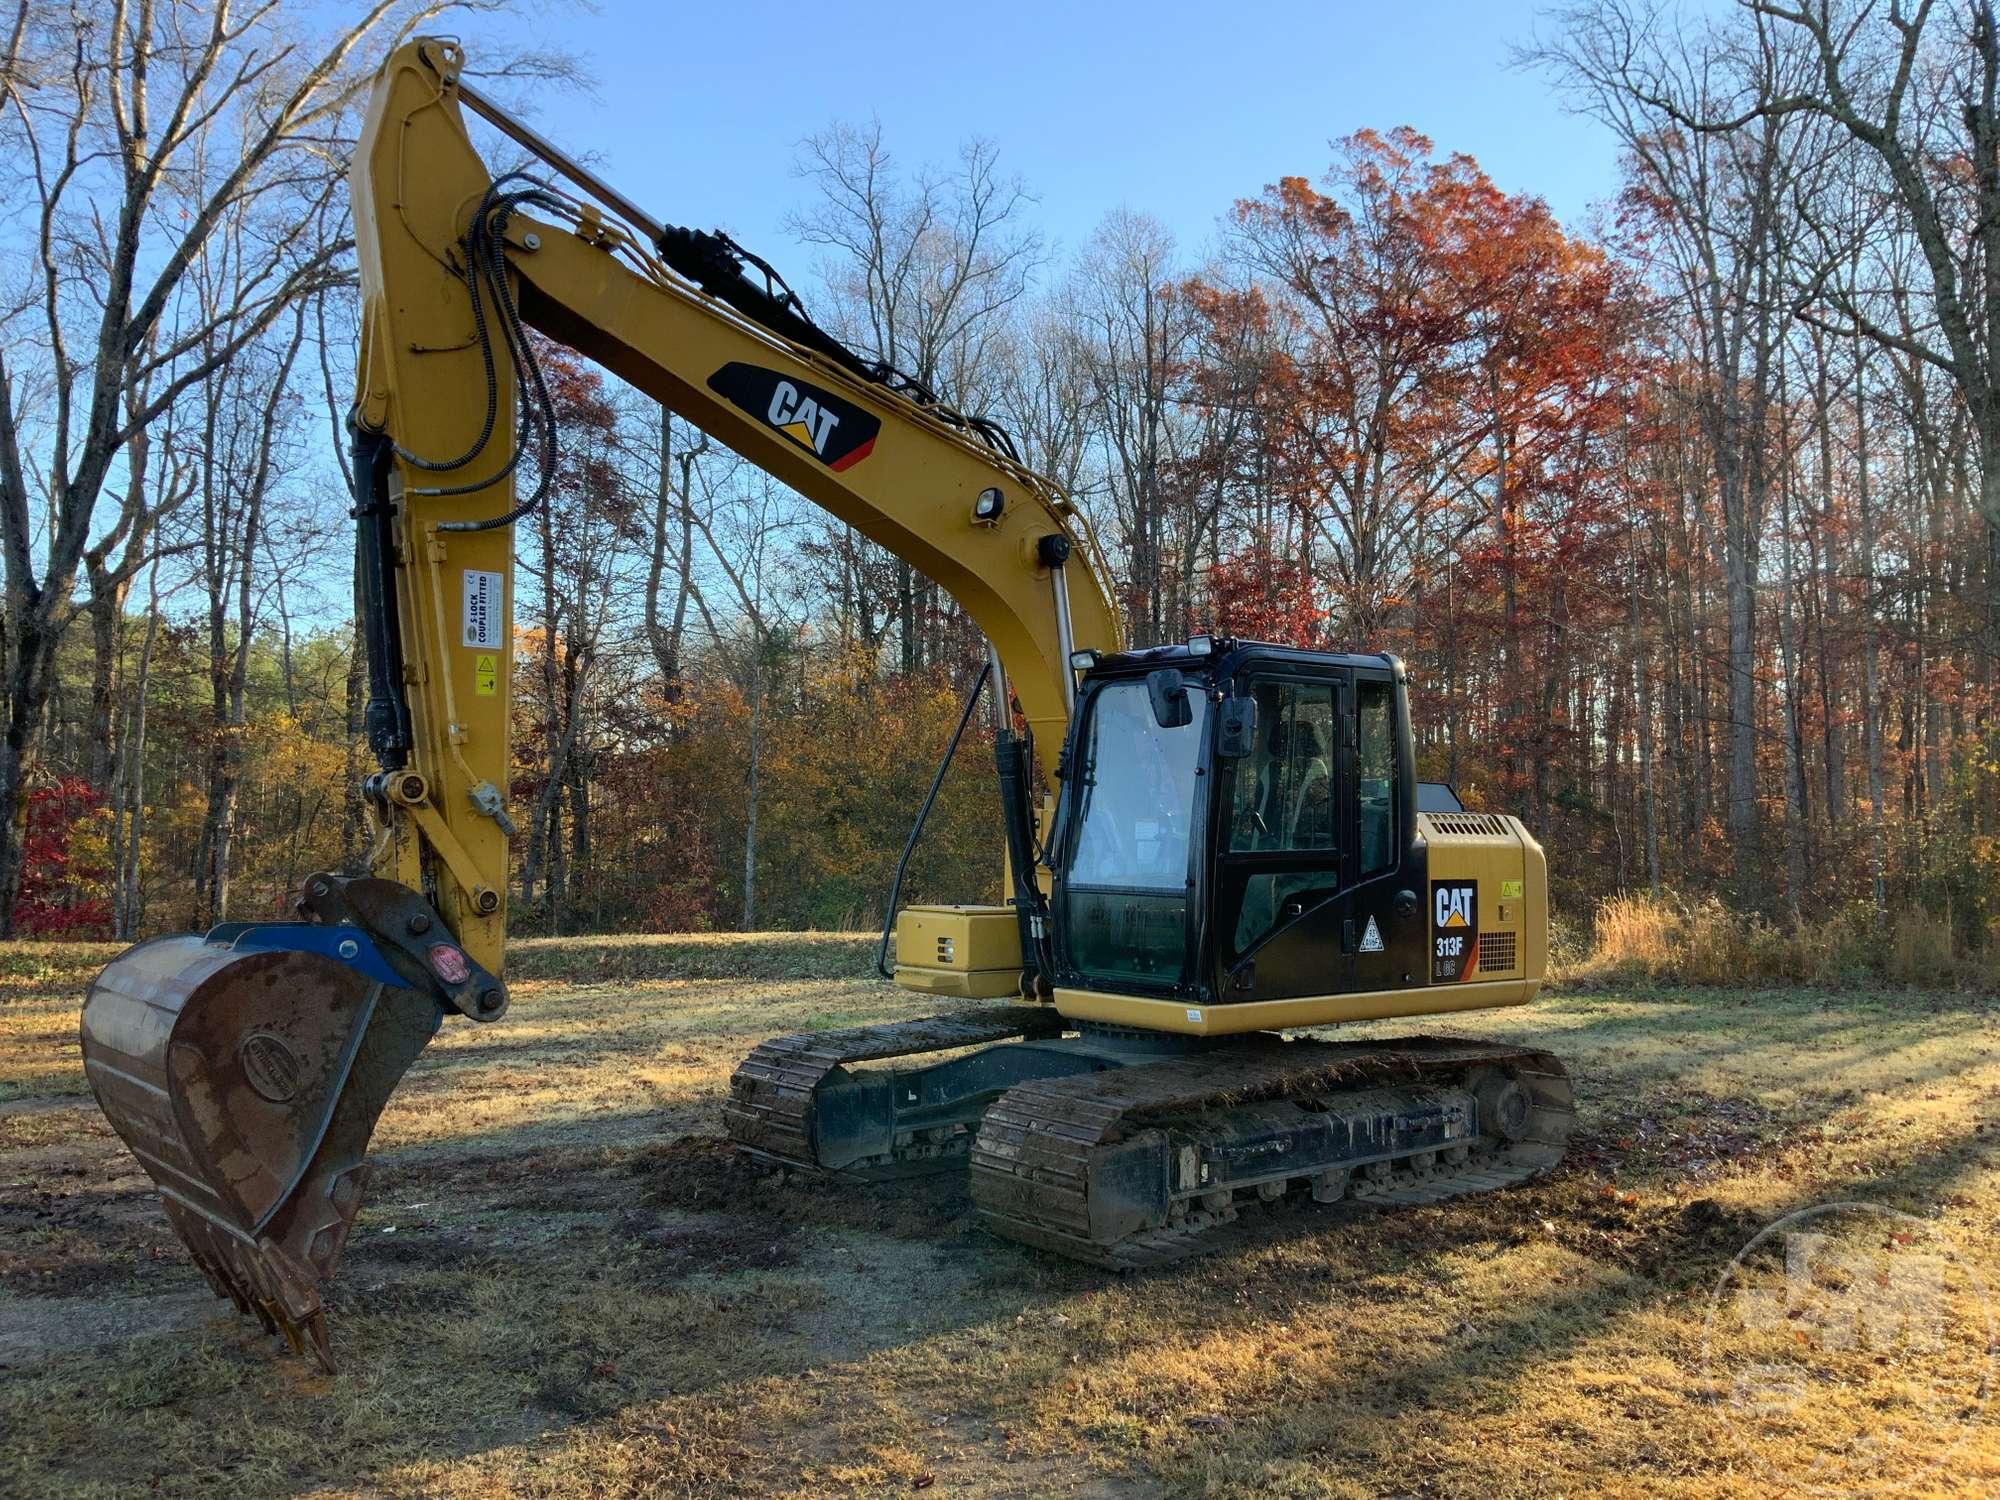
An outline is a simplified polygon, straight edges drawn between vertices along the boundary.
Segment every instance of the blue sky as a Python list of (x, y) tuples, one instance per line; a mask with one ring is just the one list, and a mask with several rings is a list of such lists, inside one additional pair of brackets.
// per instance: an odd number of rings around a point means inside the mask
[[(1197, 252), (1229, 205), (1285, 173), (1320, 174), (1330, 159), (1327, 141), (1365, 126), (1415, 125), (1447, 150), (1470, 151), (1505, 190), (1540, 194), (1572, 226), (1615, 187), (1615, 147), (1600, 126), (1567, 112), (1540, 75), (1509, 66), (1509, 49), (1532, 34), (1538, 6), (1525, 0), (1404, 0), (1403, 5), (1210, 3), (927, 5), (768, 0), (689, 4), (602, 0), (593, 13), (560, 8), (543, 20), (508, 27), (517, 42), (542, 36), (578, 56), (597, 83), (591, 96), (542, 94), (533, 105), (536, 126), (569, 149), (594, 155), (609, 178), (667, 222), (724, 227), (792, 272), (808, 269), (781, 222), (805, 191), (789, 172), (798, 140), (836, 119), (881, 118), (889, 145), (902, 162), (947, 161), (967, 134), (988, 135), (1040, 199), (1037, 221), (1064, 250), (1074, 250), (1107, 211), (1120, 205), (1155, 215)], [(463, 38), (476, 63), (481, 34), (469, 24)]]

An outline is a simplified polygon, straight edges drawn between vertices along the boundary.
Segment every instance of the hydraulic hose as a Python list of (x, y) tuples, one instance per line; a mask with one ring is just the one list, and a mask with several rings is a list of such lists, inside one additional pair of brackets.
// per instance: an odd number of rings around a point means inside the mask
[(981, 693), (992, 671), (991, 661), (983, 665), (968, 694), (958, 721), (940, 761), (897, 864), (887, 904), (885, 921), (878, 945), (875, 964), (880, 977), (894, 979), (893, 971), (887, 965), (887, 952), (897, 917), (900, 895), (908, 866), (958, 746), (975, 710)]

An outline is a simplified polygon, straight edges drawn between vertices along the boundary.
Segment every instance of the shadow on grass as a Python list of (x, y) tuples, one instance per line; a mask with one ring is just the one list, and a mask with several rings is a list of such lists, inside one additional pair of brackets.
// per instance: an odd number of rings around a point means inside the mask
[[(1311, 1239), (1274, 1240), (1269, 1254), (1251, 1259), (1218, 1333), (1303, 1320), (1330, 1302), (1405, 1300), (1429, 1286), (1449, 1284), (1451, 1263), (1549, 1239), (1585, 1262), (1538, 1290), (1529, 1286), (1445, 1339), (1425, 1339), (1416, 1352), (1382, 1345), (1365, 1351), (1342, 1387), (1243, 1418), (1238, 1430), (1264, 1427), (1267, 1440), (1243, 1445), (1258, 1458), (1233, 1463), (1224, 1453), (1205, 1480), (1260, 1490), (1269, 1480), (1265, 1462), (1341, 1455), (1354, 1408), (1401, 1431), (1422, 1431), (1459, 1413), (1489, 1409), (1498, 1389), (1522, 1390), (1630, 1317), (1706, 1293), (1760, 1230), (1792, 1213), (1835, 1201), (1868, 1201), (1924, 1217), (1993, 1159), (1994, 1145), (1970, 1124), (1886, 1173), (1822, 1177), (1779, 1195), (1767, 1210), (1755, 1214), (1724, 1208), (1711, 1199), (1639, 1205), (1604, 1195), (1587, 1174), (1567, 1165), (1549, 1179), (1492, 1195), (1391, 1217), (1342, 1207), (1339, 1226)], [(1676, 1467), (1732, 1469), (1735, 1454), (1681, 1453)], [(1686, 1369), (1701, 1357), (1694, 1347), (1656, 1349)], [(1162, 1480), (1188, 1482), (1185, 1468), (1161, 1467)], [(1294, 1220), (1314, 1211), (1286, 1207), (1273, 1214)], [(1225, 1285), (1229, 1274), (1212, 1268), (1207, 1279)], [(1376, 1476), (1386, 1483), (1410, 1478), (1392, 1471)], [(1339, 1255), (1311, 1254), (1332, 1241)], [(1495, 1474), (1508, 1463), (1496, 1455)]]
[[(335, 1291), (336, 1343), (348, 1372), (320, 1382), (248, 1328), (143, 1339), (117, 1351), (77, 1352), (23, 1373), (0, 1395), (0, 1419), (19, 1436), (0, 1463), (27, 1490), (88, 1478), (138, 1490), (228, 1486), (240, 1494), (377, 1482), (423, 1459), (461, 1461), (679, 1399), (775, 1400), (762, 1382), (888, 1353), (1116, 1284), (1098, 1272), (989, 1240), (970, 1220), (962, 1184), (929, 1180), (861, 1188), (780, 1185), (745, 1167), (708, 1135), (644, 1140), (653, 1105), (457, 1134), (388, 1152)], [(1371, 1400), (1397, 1417), (1453, 1411), (1480, 1385), (1550, 1368), (1617, 1320), (1710, 1280), (1760, 1225), (1714, 1207), (1628, 1206), (1573, 1165), (1552, 1179), (1491, 1197), (1399, 1214), (1273, 1210), (1270, 1240), (1249, 1251), (1139, 1278), (1190, 1320), (1157, 1335), (1163, 1339), (1282, 1323), (1337, 1301), (1395, 1301), (1447, 1280), (1455, 1258), (1554, 1238), (1592, 1267), (1579, 1285), (1525, 1286), (1492, 1324), (1446, 1351), (1381, 1349), (1367, 1372)], [(1802, 1064), (1793, 1051), (1836, 1030), (1799, 1006), (1732, 1029), (1730, 1012), (1636, 1026), (1626, 1016), (1536, 1032), (1529, 1016), (1521, 1032), (1588, 1052), (1607, 1051), (1610, 1078), (1671, 1083), (1675, 1070), (1630, 1050), (1645, 1030), (1659, 1036), (1658, 1058), (1728, 1056), (1753, 1077), (1842, 1065), (1819, 1057)], [(1987, 1150), (1968, 1128), (1885, 1177), (1844, 1183), (1828, 1176), (1786, 1199), (1789, 1208), (1850, 1194), (1915, 1206), (1953, 1185)], [(618, 1033), (636, 1059), (660, 1043), (659, 1032)], [(1938, 1060), (1938, 1079), (1982, 1065), (1978, 1056)], [(1123, 1359), (1144, 1359), (1146, 1335), (1120, 1334)], [(1883, 1038), (1877, 1060), (1924, 1037)], [(1131, 1462), (1167, 1483), (1174, 1476), (1139, 1454)], [(506, 1051), (450, 1060), (505, 1065)], [(1246, 1413), (1244, 1421), (1284, 1423), (1287, 1412)], [(1335, 1407), (1353, 1391), (1303, 1397)], [(1004, 1399), (968, 1385), (967, 1403)]]

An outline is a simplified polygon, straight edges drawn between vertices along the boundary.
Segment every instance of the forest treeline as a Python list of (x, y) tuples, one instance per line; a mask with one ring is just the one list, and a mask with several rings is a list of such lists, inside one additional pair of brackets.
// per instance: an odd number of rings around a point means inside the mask
[[(1559, 914), (1574, 926), (1613, 894), (1675, 891), (1796, 934), (1834, 919), (1863, 934), (1916, 910), (1962, 952), (2000, 939), (2000, 733), (1992, 720), (2000, 615), (2000, 51), (1990, 5), (1748, 3), (1713, 17), (1593, 0), (1544, 16), (1518, 58), (1621, 143), (1622, 188), (1585, 223), (1566, 225), (1409, 126), (1357, 132), (1219, 211), (1211, 243), (1182, 245), (1138, 208), (1115, 209), (1081, 247), (1052, 244), (995, 142), (893, 155), (878, 125), (834, 125), (799, 145), (786, 248), (817, 319), (963, 409), (995, 420), (1093, 519), (1134, 642), (1206, 630), (1406, 657), (1424, 773), (1525, 819), (1549, 848)], [(277, 912), (305, 872), (362, 861), (370, 836), (351, 788), (365, 769), (339, 429), (350, 379), (355, 282), (341, 173), (369, 68), (394, 39), (453, 7), (390, 5), (335, 33), (315, 8), (275, 5), (232, 33), (186, 7), (134, 1), (100, 24), (26, 0), (0, 55), (0, 171), (13, 212), (0, 227), (0, 530), (6, 573), (0, 932), (139, 933)], [(896, 855), (983, 654), (976, 628), (932, 583), (625, 388), (550, 346), (543, 353), (564, 435), (546, 505), (522, 525), (516, 596), (516, 918), (523, 931), (850, 926), (878, 921)], [(973, 728), (909, 876), (910, 898), (989, 899), (1000, 874), (989, 754)], [(501, 61), (493, 87), (566, 69), (546, 56)]]

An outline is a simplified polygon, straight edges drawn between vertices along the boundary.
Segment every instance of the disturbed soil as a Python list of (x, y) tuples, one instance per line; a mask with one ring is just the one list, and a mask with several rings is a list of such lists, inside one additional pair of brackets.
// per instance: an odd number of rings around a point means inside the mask
[[(0, 946), (0, 1494), (627, 1495), (1270, 1495), (1339, 1497), (1799, 1493), (1986, 1495), (2000, 1489), (2000, 1443), (1989, 1403), (2000, 1275), (2000, 1017), (1988, 1003), (1951, 995), (1695, 992), (1559, 994), (1525, 1010), (1418, 1025), (1554, 1049), (1577, 1076), (1581, 1118), (1570, 1156), (1554, 1176), (1507, 1192), (1399, 1214), (1283, 1204), (1260, 1210), (1243, 1243), (1204, 1261), (1122, 1279), (1000, 1242), (979, 1230), (957, 1179), (839, 1187), (749, 1169), (717, 1137), (731, 1067), (766, 1035), (923, 1015), (932, 1005), (868, 978), (863, 939), (799, 936), (530, 941), (513, 957), (514, 1008), (491, 1027), (449, 1022), (391, 1102), (375, 1139), (376, 1181), (329, 1299), (341, 1373), (328, 1378), (210, 1298), (84, 1084), (75, 1039), (80, 997), (108, 948)], [(1745, 1268), (1782, 1272), (1781, 1237), (1736, 1257), (1782, 1215), (1844, 1200), (1875, 1205), (1882, 1233), (1837, 1241), (1858, 1332), (1809, 1301), (1731, 1303)], [(1900, 1245), (1929, 1254), (1924, 1297), (1879, 1270)], [(1790, 1382), (1784, 1402), (1756, 1383), (1775, 1368)]]

